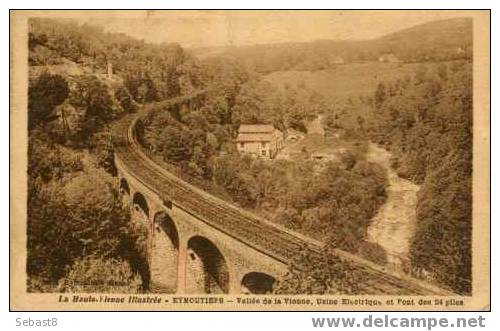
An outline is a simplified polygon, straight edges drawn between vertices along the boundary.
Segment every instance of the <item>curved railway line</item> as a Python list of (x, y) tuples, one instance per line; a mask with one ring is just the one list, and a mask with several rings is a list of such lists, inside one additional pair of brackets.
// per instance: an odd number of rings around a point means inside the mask
[[(301, 248), (306, 247), (311, 250), (313, 254), (319, 254), (322, 248), (322, 243), (274, 224), (222, 200), (194, 186), (179, 178), (148, 157), (147, 152), (137, 141), (136, 130), (136, 125), (147, 110), (138, 113), (128, 114), (115, 125), (113, 131), (113, 141), (115, 152), (115, 156), (133, 177), (147, 187), (164, 201), (168, 201), (210, 226), (230, 236), (260, 252), (286, 264), (288, 264)], [(403, 275), (396, 274), (386, 271), (382, 267), (341, 250), (337, 250), (339, 256), (353, 262), (366, 277), (366, 282), (362, 287), (362, 292), (366, 294), (374, 294), (451, 295), (452, 293), (419, 280)], [(186, 96), (161, 103), (167, 106), (186, 101)]]

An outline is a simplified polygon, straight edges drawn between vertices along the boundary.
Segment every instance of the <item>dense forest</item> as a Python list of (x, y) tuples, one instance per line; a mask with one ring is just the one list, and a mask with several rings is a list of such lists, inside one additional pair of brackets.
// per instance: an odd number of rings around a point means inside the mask
[[(470, 20), (462, 19), (430, 23), (371, 41), (359, 42), (320, 41), (306, 44), (261, 46), (245, 49), (229, 50), (225, 55), (199, 59), (175, 44), (149, 44), (121, 34), (107, 33), (100, 28), (67, 20), (31, 19), (28, 42), (30, 73), (28, 97), (29, 133), (28, 170), (28, 269), (30, 291), (102, 291), (139, 292), (148, 290), (149, 273), (145, 255), (146, 230), (133, 222), (117, 191), (110, 128), (120, 117), (147, 105), (151, 110), (141, 123), (140, 140), (153, 158), (186, 180), (246, 209), (256, 212), (272, 221), (325, 242), (328, 246), (320, 260), (312, 260), (305, 250), (291, 266), (290, 274), (276, 288), (277, 293), (355, 293), (361, 280), (351, 265), (335, 256), (331, 248), (342, 248), (382, 264), (385, 260), (383, 248), (365, 241), (370, 222), (386, 198), (387, 175), (380, 166), (367, 161), (365, 155), (369, 139), (384, 146), (394, 155), (393, 165), (399, 175), (422, 185), (417, 210), (417, 230), (411, 245), (411, 262), (417, 274), (461, 293), (470, 293), (471, 264), (470, 247), (471, 220), (472, 92)], [(344, 62), (373, 61), (389, 52), (405, 62), (442, 62), (431, 70), (423, 65), (406, 78), (379, 84), (373, 95), (336, 105), (305, 84), (277, 86), (264, 79), (263, 73), (281, 70), (319, 70), (339, 65), (339, 56)], [(307, 123), (319, 114), (324, 114), (327, 136), (340, 132), (349, 148), (337, 159), (318, 166), (305, 149), (300, 161), (280, 160), (268, 162), (240, 155), (235, 150), (234, 139), (240, 124), (267, 123), (285, 132), (292, 130), (307, 133)], [(160, 101), (199, 90), (207, 90), (205, 100), (198, 108), (185, 110), (162, 108)], [(426, 30), (435, 31), (436, 24), (441, 27), (435, 38), (428, 41)], [(112, 77), (105, 74), (112, 65)]]

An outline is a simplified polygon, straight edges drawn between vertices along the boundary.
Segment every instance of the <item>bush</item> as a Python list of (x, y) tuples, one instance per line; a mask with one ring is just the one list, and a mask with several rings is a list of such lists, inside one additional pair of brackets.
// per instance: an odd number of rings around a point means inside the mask
[(133, 272), (128, 262), (118, 259), (111, 258), (105, 259), (94, 256), (86, 256), (75, 261), (64, 277), (59, 282), (59, 292), (86, 293), (139, 293), (143, 290), (141, 286), (142, 281), (139, 275)]
[(309, 250), (305, 248), (293, 259), (288, 272), (283, 278), (279, 280), (273, 290), (275, 294), (283, 294), (287, 295), (298, 294), (322, 295), (325, 294), (363, 294), (362, 284), (365, 282), (365, 275), (350, 262), (345, 261), (338, 257), (331, 247), (327, 247), (319, 255), (315, 255)]
[(387, 262), (387, 255), (385, 250), (383, 247), (376, 243), (371, 242), (367, 242), (365, 241), (360, 245), (359, 250), (359, 255), (368, 260), (378, 264), (381, 265), (385, 265)]
[(42, 73), (28, 89), (28, 122), (29, 128), (33, 128), (37, 125), (53, 118), (51, 116), (55, 106), (62, 104), (70, 93), (67, 81), (61, 75), (54, 75), (47, 73)]
[(110, 133), (108, 132), (102, 132), (95, 134), (92, 140), (91, 146), (90, 146), (97, 159), (97, 165), (101, 167), (105, 170), (111, 175), (115, 176), (117, 172), (114, 162), (114, 149)]
[(80, 257), (92, 254), (98, 254), (102, 256), (119, 256), (121, 244), (126, 238), (125, 229), (129, 221), (129, 212), (123, 209), (117, 193), (106, 179), (106, 172), (94, 168), (88, 173), (80, 172), (74, 174), (63, 183), (44, 184), (44, 190), (30, 192), (28, 199), (28, 254), (27, 269), (29, 275), (41, 276), (53, 283), (63, 276), (67, 267)]
[(137, 105), (132, 97), (126, 88), (122, 87), (121, 87), (116, 90), (115, 94), (114, 94), (120, 105), (125, 111), (129, 113), (136, 112), (137, 110)]

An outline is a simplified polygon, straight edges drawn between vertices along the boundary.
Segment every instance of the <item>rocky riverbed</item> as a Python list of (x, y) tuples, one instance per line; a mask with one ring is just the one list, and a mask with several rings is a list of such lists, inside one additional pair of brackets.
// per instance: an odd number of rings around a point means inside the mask
[(421, 187), (408, 180), (399, 177), (395, 171), (391, 168), (390, 163), (391, 154), (386, 150), (372, 143), (370, 143), (367, 155), (369, 161), (377, 163), (386, 169), (389, 183), (389, 185), (386, 189), (387, 195), (387, 199), (385, 203), (379, 210), (368, 229), (368, 240), (378, 244), (385, 249), (387, 256), (387, 265), (399, 268), (407, 260), (411, 239), (414, 233), (416, 217), (417, 193)]

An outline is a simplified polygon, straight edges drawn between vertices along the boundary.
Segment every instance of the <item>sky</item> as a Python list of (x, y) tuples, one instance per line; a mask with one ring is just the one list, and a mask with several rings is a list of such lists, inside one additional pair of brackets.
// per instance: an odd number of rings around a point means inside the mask
[(155, 43), (168, 42), (176, 42), (185, 47), (238, 46), (245, 45), (290, 42), (301, 42), (325, 39), (357, 40), (374, 38), (409, 27), (435, 20), (467, 16), (468, 12), (452, 11), (426, 11), (422, 10), (410, 11), (295, 11), (278, 10), (280, 11), (127, 11), (87, 12), (78, 16), (78, 21), (101, 26), (108, 32), (121, 32), (136, 38)]

